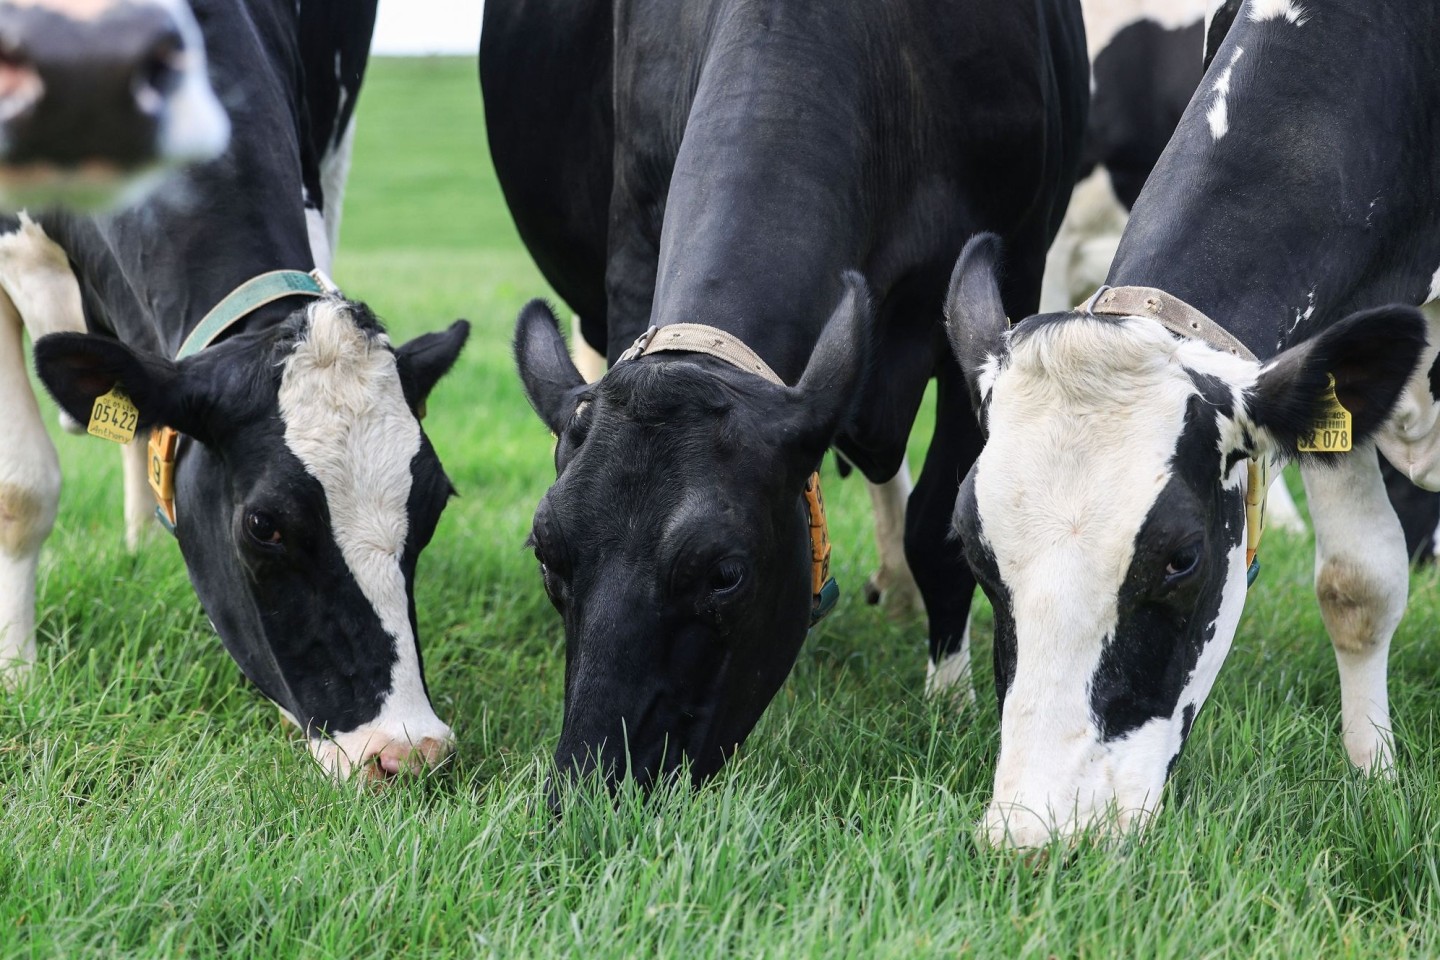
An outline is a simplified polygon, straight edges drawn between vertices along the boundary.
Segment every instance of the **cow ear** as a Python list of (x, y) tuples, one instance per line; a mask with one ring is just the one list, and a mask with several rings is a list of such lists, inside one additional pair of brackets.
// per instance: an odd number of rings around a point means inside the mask
[(81, 424), (89, 423), (95, 399), (118, 387), (131, 398), (138, 411), (137, 431), (158, 424), (164, 424), (191, 435), (201, 428), (193, 414), (196, 405), (189, 400), (180, 367), (172, 361), (149, 353), (137, 351), (115, 339), (98, 335), (75, 333), (58, 333), (42, 337), (34, 344), (33, 354), (37, 375), (64, 412)]
[(396, 351), (397, 364), (406, 401), (410, 408), (418, 414), (423, 410), (425, 401), (439, 380), (451, 369), (468, 339), (470, 328), (468, 321), (462, 319), (456, 321), (444, 331), (426, 333), (407, 342)]
[(1314, 336), (1286, 350), (1265, 365), (1246, 397), (1247, 413), (1271, 451), (1285, 457), (1296, 457), (1301, 436), (1309, 434), (1328, 406), (1326, 398), (1330, 376), (1334, 376), (1336, 400), (1351, 414), (1351, 443), (1357, 445), (1372, 436), (1389, 417), (1402, 390), (1414, 372), (1426, 345), (1426, 324), (1422, 314), (1412, 306), (1394, 305), (1354, 313)]
[(963, 250), (952, 273), (945, 305), (945, 327), (952, 351), (965, 376), (974, 408), (979, 412), (984, 398), (980, 386), (980, 377), (985, 365), (1005, 352), (1005, 335), (1009, 326), (1002, 301), (998, 276), (1001, 241), (997, 235), (982, 232), (971, 238)]
[(544, 301), (534, 299), (522, 309), (517, 322), (514, 344), (515, 359), (527, 397), (532, 406), (553, 433), (559, 435), (575, 411), (578, 391), (587, 384), (573, 363), (555, 315)]
[[(871, 343), (874, 327), (873, 310), (866, 281), (860, 273), (848, 270), (842, 277), (844, 288), (840, 302), (829, 318), (804, 372), (795, 387), (787, 391), (795, 405), (796, 416), (788, 418), (785, 425), (789, 440), (802, 450), (807, 463), (818, 460), (846, 423), (864, 389), (865, 376), (873, 353)], [(812, 463), (805, 471), (807, 475), (814, 468)]]

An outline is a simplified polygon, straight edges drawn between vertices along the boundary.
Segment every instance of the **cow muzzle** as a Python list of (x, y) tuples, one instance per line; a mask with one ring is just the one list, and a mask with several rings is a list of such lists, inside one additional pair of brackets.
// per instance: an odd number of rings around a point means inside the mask
[(444, 764), (455, 752), (455, 739), (452, 729), (432, 714), (427, 717), (417, 717), (406, 723), (376, 722), (330, 737), (310, 737), (309, 744), (311, 753), (327, 774), (339, 781), (358, 777), (369, 782), (384, 782), (400, 776), (423, 773)]
[(229, 122), (209, 83), (199, 31), (186, 4), (155, 0), (125, 3), (102, 0), (0, 0), (0, 192), (13, 207), (58, 202), (79, 208), (107, 206), (154, 177), (157, 168), (216, 157), (228, 144)]

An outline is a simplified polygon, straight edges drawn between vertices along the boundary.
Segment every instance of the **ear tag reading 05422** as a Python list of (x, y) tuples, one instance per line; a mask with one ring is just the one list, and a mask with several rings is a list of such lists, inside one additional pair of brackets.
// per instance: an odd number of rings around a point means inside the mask
[(1336, 394), (1336, 384), (1333, 374), (1327, 374), (1328, 386), (1321, 398), (1322, 411), (1313, 423), (1310, 432), (1299, 437), (1297, 448), (1302, 453), (1341, 453), (1350, 451), (1352, 447), (1352, 418), (1350, 413), (1339, 401)]
[(89, 434), (121, 444), (128, 443), (133, 439), (138, 422), (138, 411), (132, 400), (117, 386), (95, 399), (87, 430)]

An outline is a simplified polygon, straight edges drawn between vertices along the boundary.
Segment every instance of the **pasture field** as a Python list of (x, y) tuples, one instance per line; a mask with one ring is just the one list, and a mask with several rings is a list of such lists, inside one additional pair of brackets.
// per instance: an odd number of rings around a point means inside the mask
[(67, 474), (61, 517), (42, 560), (39, 665), (33, 684), (0, 695), (0, 956), (511, 957), (1275, 957), (1440, 955), (1440, 593), (1435, 572), (1417, 572), (1390, 662), (1401, 768), (1395, 781), (1370, 782), (1349, 769), (1340, 740), (1336, 670), (1310, 587), (1312, 544), (1271, 532), (1235, 648), (1172, 780), (1164, 812), (1145, 838), (1030, 859), (977, 847), (971, 832), (988, 797), (998, 741), (986, 606), (976, 614), (978, 706), (963, 713), (923, 700), (923, 627), (893, 624), (859, 597), (875, 558), (865, 490), (826, 471), (841, 607), (811, 635), (793, 674), (737, 761), (701, 791), (581, 802), (560, 822), (545, 811), (541, 788), (561, 719), (562, 634), (523, 542), (534, 506), (552, 478), (551, 438), (524, 401), (508, 354), (511, 325), (524, 300), (547, 291), (515, 235), (489, 167), (473, 60), (374, 61), (364, 96), (337, 278), (350, 294), (368, 300), (401, 340), (465, 315), (476, 324), (468, 352), (431, 399), (426, 427), (458, 490), (419, 569), (418, 612), (432, 698), (460, 739), (450, 767), (377, 793), (329, 783), (224, 652), (192, 595), (176, 546), (160, 533), (135, 557), (123, 550), (119, 457), (104, 441), (55, 433)]

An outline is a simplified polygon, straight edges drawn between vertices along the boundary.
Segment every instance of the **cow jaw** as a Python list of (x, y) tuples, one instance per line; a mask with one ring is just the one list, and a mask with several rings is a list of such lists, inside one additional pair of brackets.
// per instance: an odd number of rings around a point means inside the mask
[[(1159, 807), (1164, 781), (1226, 655), (1243, 604), (1245, 587), (1244, 543), (1226, 520), (1227, 538), (1205, 534), (1222, 585), (1215, 605), (1197, 611), (1179, 630), (1159, 629), (1134, 591), (1153, 559), (1142, 553), (1156, 516), (1173, 510), (1172, 486), (1185, 490), (1183, 472), (1221, 483), (1222, 451), (1237, 431), (1224, 411), (1187, 417), (1196, 393), (1196, 367), (1228, 384), (1253, 379), (1253, 370), (1200, 344), (1181, 343), (1150, 322), (1091, 323), (1081, 320), (1053, 325), (1022, 336), (988, 392), (989, 439), (972, 476), (974, 525), (957, 516), (980, 580), (1014, 626), (1013, 662), (1009, 689), (1002, 693), (1001, 753), (982, 833), (991, 843), (1031, 847), (1088, 829), (1121, 832), (1144, 825)], [(1166, 654), (1144, 667), (1118, 662), (1137, 644)], [(1246, 472), (1243, 460), (1224, 473), (1223, 487), (1235, 503)], [(1185, 672), (1174, 702), (1154, 691), (1174, 691), (1163, 683), (1178, 663)], [(1134, 668), (1150, 683), (1127, 704)], [(1205, 429), (1203, 441), (1186, 443), (1186, 430)], [(1198, 644), (1192, 663), (1185, 656)]]
[(445, 758), (453, 746), (453, 732), (434, 714), (425, 689), (401, 561), (409, 531), (408, 502), (412, 485), (411, 464), (422, 445), (419, 424), (405, 402), (396, 360), (383, 334), (373, 336), (358, 328), (341, 300), (325, 300), (310, 307), (307, 334), (286, 361), (278, 396), (287, 447), (322, 487), (329, 509), (334, 539), (351, 574), (395, 648), (389, 687), (374, 718), (349, 731), (330, 731), (326, 739), (311, 739), (312, 752), (328, 773), (344, 777), (374, 759), (382, 772), (398, 772), (419, 754), (428, 763)]

